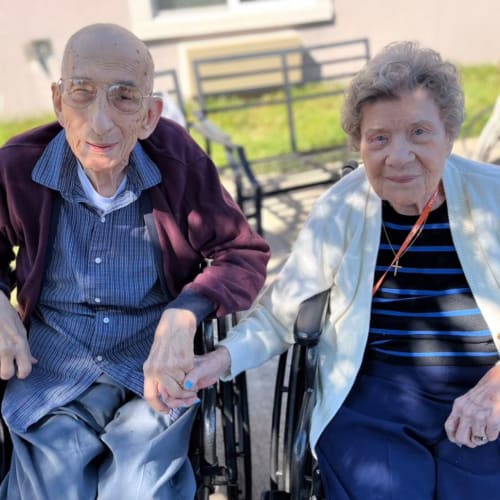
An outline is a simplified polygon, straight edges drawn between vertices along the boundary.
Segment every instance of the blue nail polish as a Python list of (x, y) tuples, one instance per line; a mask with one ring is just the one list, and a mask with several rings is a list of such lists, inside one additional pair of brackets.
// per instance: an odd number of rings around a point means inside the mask
[(184, 385), (185, 389), (190, 390), (193, 386), (193, 382), (189, 380), (186, 380), (184, 383)]

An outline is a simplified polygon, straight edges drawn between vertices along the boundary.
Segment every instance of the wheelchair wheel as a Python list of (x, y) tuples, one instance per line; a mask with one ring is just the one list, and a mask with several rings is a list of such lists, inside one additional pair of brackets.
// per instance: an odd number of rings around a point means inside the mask
[[(212, 493), (219, 490), (224, 491), (228, 500), (250, 500), (252, 487), (249, 412), (247, 398), (246, 374), (241, 374), (230, 382), (220, 382), (216, 385), (202, 391), (200, 410), (192, 432), (190, 452), (190, 457), (197, 480), (197, 500), (207, 500)], [(203, 325), (202, 335), (195, 339), (195, 351), (200, 354), (214, 349), (216, 338), (222, 339), (235, 320), (232, 315), (208, 322)]]
[[(249, 414), (246, 375), (242, 372), (232, 382), (219, 382), (219, 393), (220, 397), (219, 406), (221, 414), (224, 442), (225, 461), (227, 470), (227, 500), (252, 499), (251, 451)], [(227, 330), (235, 323), (235, 317), (226, 317), (219, 320), (218, 331), (219, 339), (225, 338)]]
[(241, 374), (232, 382), (221, 382), (220, 387), (222, 424), (224, 440), (225, 461), (227, 470), (227, 500), (250, 499), (252, 494), (251, 462), (249, 416), (248, 411), (246, 378), (245, 374)]

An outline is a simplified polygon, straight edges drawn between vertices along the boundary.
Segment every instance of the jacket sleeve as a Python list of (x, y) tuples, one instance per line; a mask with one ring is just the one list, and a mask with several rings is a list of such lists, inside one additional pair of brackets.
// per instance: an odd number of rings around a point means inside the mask
[(263, 285), (266, 277), (266, 266), (270, 256), (269, 245), (251, 228), (240, 209), (221, 184), (216, 168), (208, 158), (200, 158), (197, 167), (190, 169), (188, 188), (185, 192), (185, 201), (188, 208), (187, 218), (188, 224), (188, 238), (191, 244), (209, 264), (184, 289), (194, 291), (207, 297), (214, 303), (216, 316), (220, 316), (231, 312), (249, 309)]
[[(185, 130), (168, 120), (160, 120), (159, 125), (151, 137), (143, 143), (145, 151), (160, 169), (163, 180), (158, 189), (152, 190), (153, 213), (164, 257), (163, 266), (168, 288), (172, 295), (187, 304), (182, 295), (189, 292), (189, 297), (205, 297), (213, 306), (213, 310), (217, 316), (248, 309), (252, 305), (264, 283), (266, 275), (266, 266), (270, 256), (269, 245), (251, 227), (240, 209), (221, 183), (217, 168)], [(203, 266), (204, 261), (210, 264)]]

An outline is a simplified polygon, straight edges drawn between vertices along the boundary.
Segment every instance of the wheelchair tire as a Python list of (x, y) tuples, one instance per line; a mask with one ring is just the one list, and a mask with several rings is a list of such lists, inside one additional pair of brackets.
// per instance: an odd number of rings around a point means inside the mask
[(251, 499), (252, 493), (251, 454), (250, 433), (246, 378), (245, 374), (241, 374), (232, 382), (221, 382), (221, 409), (224, 440), (225, 461), (227, 470), (227, 500)]
[[(230, 382), (219, 382), (220, 401), (219, 402), (224, 440), (225, 463), (227, 470), (227, 500), (246, 500), (252, 498), (252, 476), (250, 426), (246, 374), (242, 373)], [(224, 338), (227, 330), (234, 324), (235, 318), (227, 319), (220, 320), (218, 327), (219, 339)]]

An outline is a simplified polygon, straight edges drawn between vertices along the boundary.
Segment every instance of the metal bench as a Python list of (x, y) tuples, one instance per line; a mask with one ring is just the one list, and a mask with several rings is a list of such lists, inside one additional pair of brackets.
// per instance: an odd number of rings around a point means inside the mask
[[(212, 145), (217, 144), (225, 150), (228, 165), (232, 169), (236, 190), (236, 200), (249, 220), (253, 220), (257, 231), (262, 232), (261, 210), (263, 199), (297, 190), (335, 182), (339, 176), (338, 166), (347, 159), (346, 141), (339, 143), (322, 144), (312, 148), (300, 148), (301, 141), (298, 108), (309, 101), (322, 98), (334, 99), (342, 96), (349, 81), (370, 57), (369, 41), (365, 38), (326, 44), (261, 52), (252, 52), (236, 55), (206, 58), (192, 61), (197, 94), (198, 109), (195, 113), (198, 123), (194, 128), (200, 131), (207, 142), (207, 150), (210, 155)], [(217, 117), (224, 113), (237, 113), (244, 110), (260, 107), (271, 107), (286, 113), (286, 132), (289, 146), (287, 151), (276, 156), (261, 158), (254, 157), (246, 139), (235, 141), (227, 131), (221, 131), (217, 124)], [(265, 181), (261, 175), (256, 174), (256, 166), (273, 164), (287, 173), (282, 176), (266, 176)], [(297, 171), (311, 171), (314, 175), (296, 176), (289, 175), (294, 163)], [(252, 136), (252, 129), (246, 130), (241, 124), (238, 135)]]

